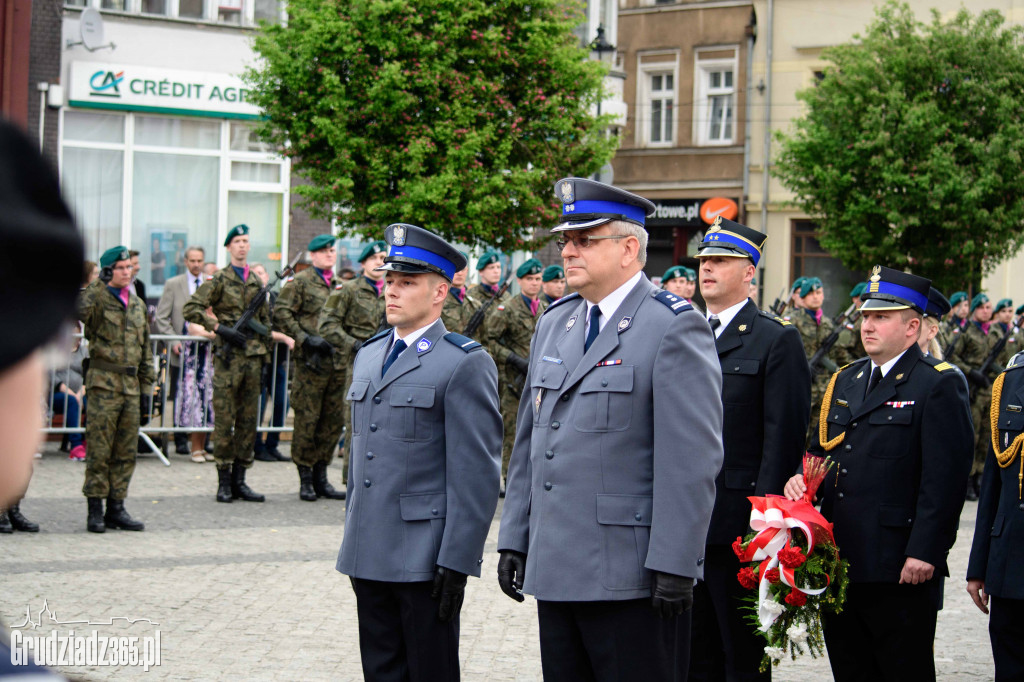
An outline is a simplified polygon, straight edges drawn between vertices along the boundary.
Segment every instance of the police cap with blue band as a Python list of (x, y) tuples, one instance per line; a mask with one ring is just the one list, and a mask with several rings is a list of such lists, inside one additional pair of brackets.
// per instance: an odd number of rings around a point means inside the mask
[(433, 273), (441, 275), (451, 282), (454, 274), (467, 266), (467, 260), (459, 250), (437, 235), (423, 228), (411, 224), (397, 223), (388, 226), (385, 231), (385, 241), (391, 245), (383, 265), (374, 269), (411, 273)]
[(910, 308), (922, 314), (928, 309), (931, 281), (925, 278), (889, 268), (876, 265), (872, 270), (867, 289), (861, 296), (863, 303), (861, 311), (901, 310)]
[(933, 287), (930, 287), (928, 299), (928, 306), (925, 312), (926, 316), (934, 318), (940, 318), (951, 310), (950, 302), (945, 297), (942, 293)]
[(556, 182), (554, 188), (555, 194), (562, 203), (562, 214), (559, 225), (553, 228), (553, 232), (588, 229), (615, 220), (631, 222), (640, 226), (645, 226), (645, 219), (655, 211), (655, 205), (647, 199), (604, 183), (584, 178), (568, 177)]
[(767, 234), (730, 220), (724, 219), (719, 215), (708, 229), (696, 255), (697, 259), (714, 256), (750, 258), (756, 267), (762, 254), (763, 246), (767, 239)]

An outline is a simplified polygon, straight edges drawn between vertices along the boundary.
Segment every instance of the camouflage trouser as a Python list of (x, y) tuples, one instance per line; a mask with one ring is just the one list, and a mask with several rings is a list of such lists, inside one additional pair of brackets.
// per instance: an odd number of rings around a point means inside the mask
[(505, 377), (506, 381), (501, 382), (500, 408), (504, 429), (502, 444), (502, 481), (506, 477), (510, 458), (515, 440), (517, 420), (517, 413), (519, 408), (521, 393), (521, 384), (511, 380), (511, 377)]
[(819, 426), (821, 405), (828, 383), (831, 378), (831, 374), (826, 373), (818, 375), (812, 379), (811, 388), (811, 409), (808, 433), (806, 443), (807, 447), (818, 442), (819, 436)]
[(247, 468), (251, 467), (254, 459), (253, 445), (256, 435), (263, 356), (245, 356), (238, 352), (232, 352), (229, 367), (219, 356), (214, 356), (213, 390), (214, 428), (213, 435), (216, 465), (218, 469), (229, 468), (236, 460)]
[(129, 484), (135, 468), (140, 420), (140, 396), (112, 392), (98, 387), (90, 387), (88, 391), (88, 418), (85, 432), (88, 451), (83, 492), (86, 497), (107, 498), (122, 500), (126, 498)]
[(971, 406), (972, 418), (975, 434), (975, 441), (974, 458), (971, 471), (972, 475), (982, 473), (991, 439), (990, 407), (992, 398), (990, 387), (978, 390), (973, 398)]
[(295, 414), (291, 457), (296, 464), (310, 467), (321, 462), (329, 464), (332, 460), (341, 434), (345, 412), (348, 406), (345, 400), (345, 370), (332, 369), (330, 362), (324, 363), (322, 373), (315, 372), (307, 367), (301, 358), (296, 358), (293, 385), (300, 388), (292, 393), (291, 402)]

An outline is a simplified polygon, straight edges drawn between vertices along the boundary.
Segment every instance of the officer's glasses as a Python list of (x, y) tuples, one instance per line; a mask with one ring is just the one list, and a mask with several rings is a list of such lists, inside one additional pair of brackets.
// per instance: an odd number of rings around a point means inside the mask
[(585, 249), (589, 247), (593, 241), (609, 239), (621, 239), (626, 238), (630, 235), (601, 235), (597, 236), (585, 235), (570, 237), (557, 240), (556, 244), (559, 250), (563, 250), (571, 242), (577, 249)]

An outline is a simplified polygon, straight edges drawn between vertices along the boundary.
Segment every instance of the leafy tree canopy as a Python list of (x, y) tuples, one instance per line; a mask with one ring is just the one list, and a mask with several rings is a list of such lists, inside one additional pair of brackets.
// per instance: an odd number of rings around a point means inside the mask
[(411, 222), (467, 244), (485, 243), (509, 250), (531, 246), (548, 236), (545, 228), (533, 239), (529, 228), (552, 226), (561, 210), (552, 190), (554, 182), (565, 175), (591, 175), (610, 159), (616, 142), (602, 134), (609, 117), (596, 118), (590, 110), (600, 94), (605, 66), (590, 59), (572, 29), (583, 20), (580, 3), (554, 0), (290, 0), (288, 25), (267, 26), (254, 40), (260, 63), (246, 73), (254, 89), (253, 100), (266, 114), (259, 133), (293, 160), (293, 169), (311, 183), (297, 188), (315, 217), (337, 217), (343, 231), (378, 238), (390, 222)]
[(933, 280), (935, 286), (948, 292), (963, 286), (1011, 255), (1024, 243), (1024, 119), (1024, 53), (1021, 27), (1006, 28), (999, 12), (986, 11), (974, 17), (964, 9), (944, 23), (934, 11), (930, 25), (917, 21), (906, 4), (891, 2), (878, 10), (875, 20), (852, 43), (827, 50), (824, 56), (832, 63), (818, 84), (798, 94), (807, 111), (790, 135), (777, 135), (782, 147), (774, 171), (793, 192), (801, 209), (819, 218), (823, 245), (851, 269), (866, 270), (876, 263), (907, 269)]

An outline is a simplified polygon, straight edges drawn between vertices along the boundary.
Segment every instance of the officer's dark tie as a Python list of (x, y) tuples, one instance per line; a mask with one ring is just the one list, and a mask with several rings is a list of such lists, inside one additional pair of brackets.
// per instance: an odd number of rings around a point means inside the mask
[(382, 377), (385, 375), (388, 369), (396, 360), (403, 350), (407, 349), (407, 344), (400, 338), (394, 345), (385, 362), (382, 369)]
[(195, 280), (195, 287), (197, 290), (200, 286), (200, 282), (199, 277), (196, 277)]
[(713, 333), (718, 329), (721, 324), (721, 320), (719, 319), (717, 315), (712, 315), (709, 320), (710, 327)]
[(598, 335), (600, 330), (600, 320), (601, 312), (599, 306), (596, 305), (591, 308), (589, 319), (589, 325), (585, 343), (585, 352), (589, 350), (593, 342)]
[(870, 395), (873, 389), (878, 385), (882, 378), (881, 370), (879, 366), (875, 366), (870, 376), (866, 395)]

